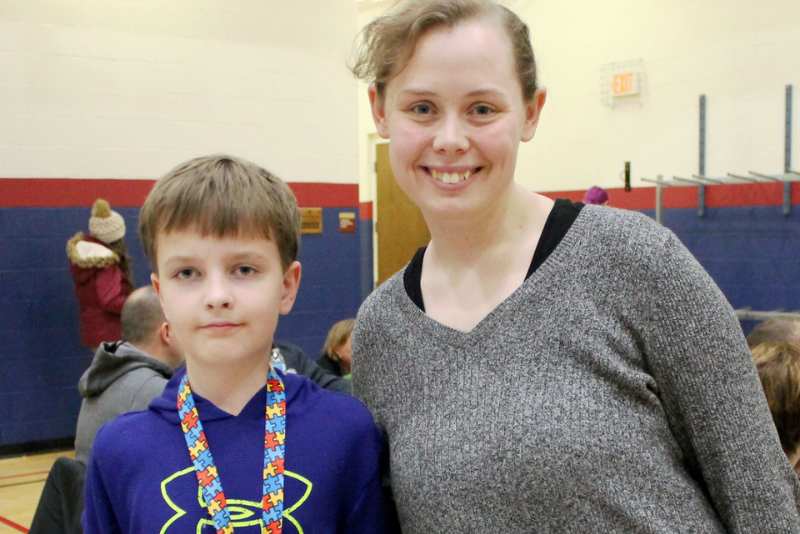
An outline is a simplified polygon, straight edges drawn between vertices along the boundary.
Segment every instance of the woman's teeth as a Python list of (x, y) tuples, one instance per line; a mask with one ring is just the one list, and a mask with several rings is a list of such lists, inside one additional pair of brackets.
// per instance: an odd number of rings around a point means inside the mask
[(440, 172), (435, 170), (431, 170), (431, 174), (435, 180), (448, 184), (453, 184), (465, 181), (469, 178), (473, 171), (467, 171), (463, 173), (454, 173)]

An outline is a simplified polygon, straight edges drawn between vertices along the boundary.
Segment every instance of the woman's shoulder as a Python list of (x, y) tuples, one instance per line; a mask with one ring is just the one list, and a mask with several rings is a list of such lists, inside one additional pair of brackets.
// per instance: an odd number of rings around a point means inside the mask
[(396, 313), (396, 307), (399, 298), (406, 296), (403, 281), (403, 275), (405, 268), (400, 270), (378, 286), (369, 294), (360, 307), (357, 317), (357, 322), (363, 318), (378, 315), (387, 314), (392, 315)]
[(603, 206), (588, 205), (583, 207), (575, 225), (579, 238), (580, 246), (592, 255), (603, 257), (613, 254), (632, 255), (636, 256), (652, 254), (654, 250), (663, 248), (665, 244), (673, 235), (670, 230), (662, 226), (645, 214), (640, 212)]
[(406, 292), (403, 279), (403, 269), (388, 279), (374, 290), (361, 305), (357, 314), (353, 334), (354, 350), (358, 351), (363, 348), (365, 344), (380, 346), (385, 345), (387, 341), (407, 335), (408, 327), (415, 319), (414, 315), (418, 310)]

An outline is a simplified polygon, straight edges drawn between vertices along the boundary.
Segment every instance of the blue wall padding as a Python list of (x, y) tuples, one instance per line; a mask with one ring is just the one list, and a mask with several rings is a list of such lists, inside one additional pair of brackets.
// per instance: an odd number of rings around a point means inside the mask
[[(759, 207), (720, 208), (706, 209), (704, 217), (698, 217), (696, 209), (672, 209), (664, 211), (663, 224), (673, 230), (718, 284), (734, 308), (748, 307), (758, 311), (800, 311), (800, 206), (794, 206), (790, 216), (784, 216), (780, 205)], [(745, 328), (748, 332), (752, 325), (745, 324)]]
[[(92, 356), (79, 343), (77, 305), (64, 251), (66, 240), (75, 232), (86, 227), (89, 210), (85, 208), (0, 208), (0, 421), (0, 446), (63, 438), (73, 434), (80, 401), (75, 384)], [(672, 229), (714, 278), (735, 308), (745, 307), (760, 310), (800, 310), (800, 206), (787, 218), (779, 207), (709, 208), (701, 219), (693, 208), (664, 210), (664, 224)], [(316, 358), (331, 323), (355, 315), (362, 299), (372, 290), (372, 223), (358, 219), (356, 234), (338, 233), (338, 212), (358, 210), (328, 208), (324, 210), (323, 235), (303, 235), (300, 257), (304, 269), (300, 292), (293, 312), (280, 320), (276, 338), (299, 344), (309, 357)], [(149, 268), (135, 232), (138, 209), (118, 209), (127, 221), (129, 250), (134, 260), (136, 284), (141, 285), (149, 281)], [(748, 332), (754, 322), (744, 322), (743, 327)]]
[(359, 231), (360, 241), (360, 253), (361, 293), (361, 299), (364, 300), (371, 292), (374, 288), (373, 257), (373, 222), (370, 220), (359, 220), (358, 223), (360, 227)]
[[(80, 402), (76, 382), (91, 360), (91, 353), (79, 344), (77, 304), (65, 254), (65, 243), (77, 230), (86, 230), (89, 214), (88, 208), (0, 208), (0, 395), (0, 446), (58, 439), (73, 435)], [(372, 230), (359, 224), (355, 234), (338, 233), (338, 211), (357, 211), (356, 207), (349, 209), (324, 208), (323, 235), (303, 235), (300, 258), (304, 268), (301, 287), (293, 312), (280, 320), (276, 338), (293, 342), (301, 346), (309, 357), (316, 359), (330, 324), (340, 319), (354, 316), (360, 304), (362, 291), (360, 250), (362, 246), (360, 232)], [(126, 240), (133, 260), (136, 285), (148, 284), (150, 271), (136, 233), (138, 208), (117, 209), (126, 220), (128, 231)]]

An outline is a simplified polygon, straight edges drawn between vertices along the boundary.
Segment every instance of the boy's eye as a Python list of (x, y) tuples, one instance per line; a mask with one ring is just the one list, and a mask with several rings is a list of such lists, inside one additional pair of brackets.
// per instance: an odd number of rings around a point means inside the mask
[(253, 267), (248, 265), (242, 265), (235, 268), (235, 273), (240, 276), (251, 276), (258, 271)]
[(175, 273), (174, 277), (180, 280), (188, 280), (194, 278), (199, 274), (197, 270), (193, 268), (185, 268), (179, 270)]

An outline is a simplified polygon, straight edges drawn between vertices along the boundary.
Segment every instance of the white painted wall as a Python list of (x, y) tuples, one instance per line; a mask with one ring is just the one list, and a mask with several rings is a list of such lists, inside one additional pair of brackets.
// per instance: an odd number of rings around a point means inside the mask
[(255, 0), (174, 0), (167, 2), (148, 0), (0, 0), (0, 159), (1, 177), (155, 178), (186, 158), (210, 152), (229, 152), (258, 162), (289, 181), (357, 182), (358, 176), (356, 84), (344, 66), (357, 28), (355, 3), (347, 1), (313, 0), (282, 2)]
[[(686, 0), (605, 0), (601, 2), (549, 0), (509, 0), (505, 2), (530, 25), (542, 83), (548, 90), (548, 99), (535, 140), (521, 147), (516, 180), (538, 191), (585, 189), (594, 184), (619, 188), (624, 160), (632, 161), (633, 185), (645, 185), (637, 178), (657, 174), (687, 176), (698, 171), (698, 96), (707, 94), (706, 173), (710, 176), (752, 170), (774, 173), (783, 171), (785, 85), (794, 84), (794, 167), (800, 166), (800, 4), (797, 0), (740, 1), (716, 0), (693, 2)], [(642, 59), (646, 81), (642, 97), (611, 108), (601, 98), (601, 79), (605, 64)], [(374, 129), (365, 118), (365, 99), (359, 103), (361, 147)], [(376, 5), (361, 6), (359, 18), (373, 14)]]

